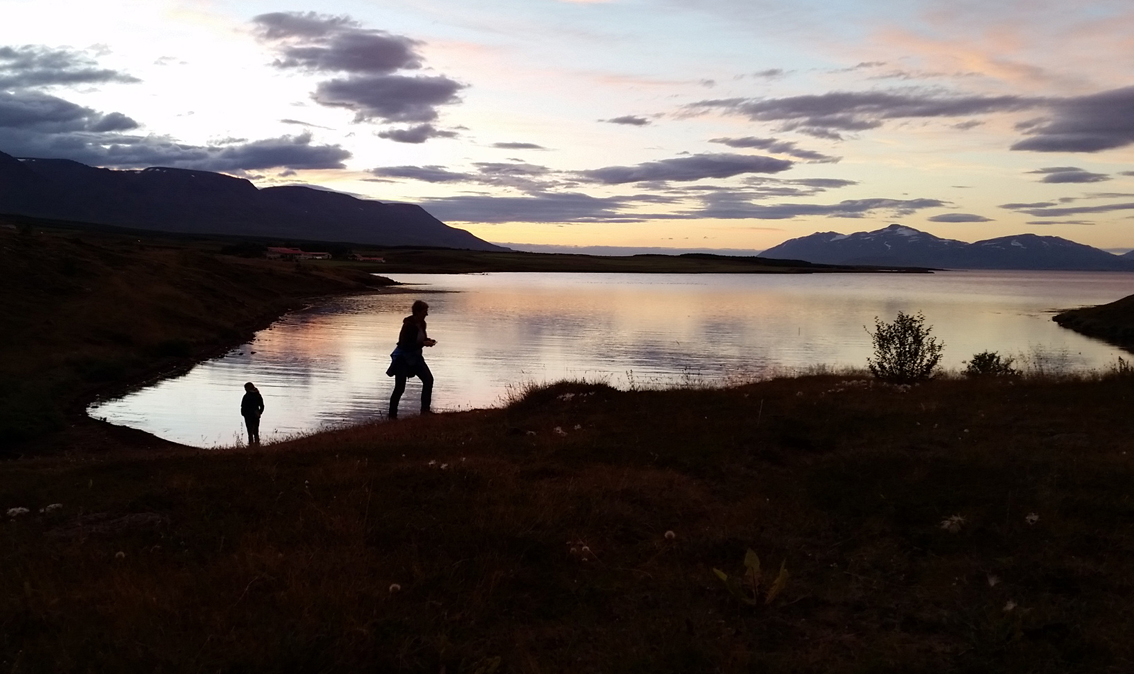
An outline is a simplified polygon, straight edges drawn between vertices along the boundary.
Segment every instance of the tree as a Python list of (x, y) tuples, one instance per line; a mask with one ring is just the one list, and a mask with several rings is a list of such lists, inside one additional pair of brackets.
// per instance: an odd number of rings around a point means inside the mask
[(912, 316), (899, 311), (893, 323), (884, 323), (875, 317), (875, 330), (870, 332), (874, 347), (874, 357), (867, 360), (869, 369), (876, 378), (897, 383), (911, 383), (930, 379), (935, 375), (944, 345), (930, 335), (933, 328), (925, 325), (925, 316), (920, 312)]

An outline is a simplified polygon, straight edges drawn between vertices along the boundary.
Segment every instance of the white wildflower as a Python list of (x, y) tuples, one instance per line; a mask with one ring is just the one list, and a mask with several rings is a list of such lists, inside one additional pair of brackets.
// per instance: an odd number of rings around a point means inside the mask
[(1012, 600), (1008, 600), (1004, 606), (1003, 609), (1004, 612), (1009, 612), (1015, 609), (1018, 605)]
[(1027, 524), (1033, 525), (1039, 521), (1039, 515), (1033, 512), (1024, 517)]
[(536, 432), (532, 430), (528, 430), (527, 432), (526, 430), (526, 435), (530, 436), (534, 436), (538, 434)]
[(671, 540), (675, 539), (676, 535), (674, 534), (676, 533), (671, 530), (669, 530), (665, 532), (664, 536), (667, 540)]
[(115, 555), (115, 559), (121, 560), (125, 558), (126, 556), (124, 552), (122, 551), (118, 551)]
[(574, 430), (578, 431), (583, 429), (581, 428), (583, 428), (581, 424), (577, 424), (574, 426)]
[(565, 436), (567, 435), (566, 431), (563, 430), (562, 427), (557, 426), (553, 430), (554, 433), (560, 436)]
[(7, 515), (14, 518), (28, 513), (30, 512), (29, 509), (21, 507), (14, 507), (7, 510)]
[(399, 592), (402, 588), (401, 588), (400, 584), (394, 583), (389, 586), (389, 591), (391, 594)]
[(440, 465), (440, 469), (443, 470), (447, 470), (449, 464), (447, 463), (443, 463)]
[(434, 460), (430, 460), (427, 464), (429, 466), (434, 466), (438, 463)]
[(958, 533), (966, 521), (961, 515), (954, 515), (947, 518), (941, 522), (940, 527), (941, 528), (951, 533)]
[(573, 393), (565, 393), (558, 396), (558, 399), (562, 401), (569, 401), (576, 395)]
[(999, 577), (994, 575), (990, 575), (987, 577), (987, 581), (990, 587), (994, 587), (1000, 583), (1001, 581)]

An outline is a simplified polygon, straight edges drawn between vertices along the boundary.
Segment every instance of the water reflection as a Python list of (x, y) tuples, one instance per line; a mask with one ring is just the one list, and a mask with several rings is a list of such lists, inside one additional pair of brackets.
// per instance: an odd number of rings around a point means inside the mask
[[(818, 364), (862, 367), (871, 351), (867, 327), (876, 315), (889, 321), (898, 311), (922, 311), (946, 345), (944, 365), (957, 368), (974, 353), (986, 350), (1045, 357), (1070, 368), (1098, 368), (1112, 362), (1122, 352), (1057, 327), (1050, 319), (1053, 309), (1108, 302), (1134, 292), (1134, 274), (1096, 273), (953, 272), (930, 275), (710, 275), (546, 274), (424, 275), (398, 277), (404, 282), (423, 284), (423, 289), (457, 291), (430, 295), (430, 333), (440, 343), (425, 353), (437, 379), (434, 396), (436, 410), (489, 406), (500, 402), (513, 384), (572, 378), (602, 379), (618, 387), (633, 382), (654, 385), (724, 379)], [(267, 407), (260, 432), (265, 442), (323, 427), (382, 418), (394, 381), (384, 375), (403, 318), (414, 295), (371, 295), (333, 299), (317, 307), (290, 315), (258, 335), (252, 343), (193, 369), (189, 374), (92, 408), (91, 414), (200, 447), (241, 441), (239, 402), (245, 380), (259, 386)], [(413, 404), (421, 392), (416, 380), (411, 380), (405, 398)]]

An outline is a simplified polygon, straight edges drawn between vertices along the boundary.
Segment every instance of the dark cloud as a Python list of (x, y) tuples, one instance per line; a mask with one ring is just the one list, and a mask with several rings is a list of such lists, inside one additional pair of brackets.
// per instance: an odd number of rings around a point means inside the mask
[(41, 133), (123, 131), (138, 128), (138, 123), (119, 112), (104, 114), (45, 93), (29, 90), (10, 92), (0, 91), (0, 129), (19, 129)]
[(1075, 167), (1048, 167), (1029, 172), (1029, 173), (1043, 175), (1041, 182), (1048, 183), (1089, 183), (1100, 182), (1110, 180), (1109, 176), (1105, 174), (1094, 173)]
[(289, 38), (321, 39), (341, 31), (355, 30), (360, 28), (360, 24), (349, 17), (324, 15), (313, 12), (279, 12), (259, 15), (252, 19), (263, 39), (278, 40)]
[(365, 29), (348, 17), (307, 13), (273, 13), (256, 16), (252, 19), (262, 40), (279, 43), (278, 48), (281, 55), (274, 65), (281, 68), (295, 68), (319, 72), (344, 72), (364, 74), (389, 74), (401, 69), (421, 68), (421, 60), (415, 51), (418, 42), (402, 36), (393, 35), (379, 30)]
[(347, 109), (355, 113), (355, 122), (380, 121), (420, 123), (412, 129), (388, 130), (381, 133), (382, 137), (406, 143), (420, 143), (431, 138), (451, 137), (452, 132), (440, 131), (423, 124), (438, 119), (437, 107), (458, 102), (457, 93), (466, 86), (444, 76), (406, 76), (396, 71), (422, 68), (423, 60), (416, 50), (421, 43), (406, 37), (366, 28), (349, 17), (297, 12), (280, 12), (255, 16), (253, 22), (261, 40), (272, 45), (279, 55), (274, 66), (342, 76), (318, 83), (312, 97), (320, 105)]
[(786, 71), (779, 68), (775, 68), (771, 69), (766, 69), (752, 73), (752, 76), (760, 78), (773, 79), (781, 78), (786, 75)]
[(278, 120), (284, 124), (300, 126), (308, 128), (315, 128), (329, 130), (329, 127), (322, 126), (293, 119), (286, 118)]
[(526, 222), (564, 223), (577, 222), (635, 222), (643, 220), (644, 216), (630, 215), (621, 212), (633, 199), (620, 197), (594, 197), (579, 193), (545, 193), (522, 197), (503, 197), (470, 195), (424, 200), (419, 204), (436, 217), (444, 221), (491, 223)]
[(500, 149), (519, 150), (546, 150), (547, 148), (538, 144), (522, 142), (500, 142), (492, 144), (492, 147)]
[(1047, 202), (1012, 203), (1003, 204), (998, 207), (1010, 210), (1021, 210), (1053, 207), (1057, 205), (1056, 202), (1047, 201)]
[(734, 138), (725, 137), (712, 139), (708, 142), (718, 143), (735, 148), (750, 148), (759, 149), (780, 154), (785, 154), (806, 161), (818, 163), (837, 163), (841, 158), (823, 154), (809, 150), (798, 148), (795, 142), (778, 140), (771, 138), (750, 137)]
[(639, 116), (629, 115), (609, 119), (599, 120), (603, 122), (622, 125), (643, 126), (651, 124), (651, 121), (647, 118)]
[[(20, 157), (69, 159), (94, 166), (118, 168), (140, 168), (158, 166), (229, 172), (239, 172), (271, 168), (302, 169), (344, 168), (343, 161), (351, 156), (350, 152), (337, 145), (314, 145), (310, 134), (219, 145), (203, 146), (178, 143), (166, 137), (127, 135), (114, 132), (101, 132), (93, 129), (44, 131), (38, 128), (21, 128), (0, 126), (0, 151)], [(115, 113), (103, 116), (110, 119)]]
[[(1019, 208), (1012, 209), (1037, 217), (1063, 217), (1088, 214), (1103, 213), (1126, 210), (1134, 210), (1134, 203), (1113, 204), (1094, 206), (1065, 207), (1061, 208), (1057, 207)], [(1013, 205), (1004, 205), (1008, 207)]]
[(373, 175), (383, 178), (399, 178), (416, 180), (433, 183), (466, 182), (471, 182), (475, 176), (470, 174), (451, 171), (439, 166), (398, 166), (396, 167), (388, 167), (376, 168), (369, 171)]
[(900, 200), (880, 198), (846, 200), (833, 204), (813, 204), (789, 203), (768, 205), (752, 204), (743, 199), (721, 194), (707, 199), (704, 209), (682, 212), (683, 217), (698, 218), (778, 220), (806, 216), (818, 216), (844, 218), (862, 218), (879, 211), (885, 212), (894, 217), (905, 216), (927, 208), (938, 208), (948, 204), (937, 199), (920, 199)]
[(1093, 152), (1126, 146), (1134, 143), (1134, 86), (1091, 95), (1064, 99), (1052, 102), (1052, 115), (1044, 120), (1033, 121), (1025, 130), (1030, 137), (1013, 145), (1011, 149), (1042, 152)]
[(134, 83), (141, 80), (114, 70), (97, 67), (97, 62), (81, 53), (64, 49), (53, 49), (41, 46), (26, 45), (19, 47), (0, 47), (0, 90), (7, 90), (58, 85), (92, 84), (114, 82)]
[(436, 129), (432, 124), (422, 124), (403, 129), (390, 129), (377, 133), (379, 137), (402, 143), (419, 144), (431, 138), (449, 138), (456, 137), (457, 133), (453, 131)]
[(1031, 225), (1094, 225), (1095, 223), (1091, 221), (1081, 220), (1048, 221), (1042, 220), (1036, 221), (1027, 221), (1026, 224)]
[(614, 166), (579, 172), (581, 176), (590, 181), (608, 184), (619, 184), (652, 181), (693, 181), (708, 178), (725, 178), (748, 173), (777, 173), (793, 167), (792, 161), (762, 156), (731, 154), (702, 154), (643, 163), (636, 166)]
[(992, 221), (992, 219), (984, 216), (974, 214), (962, 213), (946, 213), (929, 217), (927, 220), (932, 222), (953, 223), (963, 223), (986, 222)]
[(867, 130), (879, 127), (887, 120), (909, 118), (934, 118), (957, 117), (1030, 109), (1044, 104), (1046, 99), (1011, 96), (947, 96), (934, 94), (876, 91), (872, 92), (839, 92), (763, 100), (735, 98), (699, 101), (686, 107), (692, 111), (717, 109), (745, 116), (754, 121), (779, 122), (782, 130), (796, 130), (817, 137), (839, 139), (842, 132)]
[(313, 95), (314, 100), (324, 106), (345, 108), (355, 112), (355, 121), (378, 119), (395, 122), (428, 122), (434, 120), (439, 116), (435, 106), (457, 102), (456, 93), (464, 86), (444, 76), (420, 77), (411, 77), (395, 75), (334, 79), (320, 83)]
[(1134, 176), (1134, 171), (1125, 171), (1120, 173), (1120, 175), (1127, 176)]
[(518, 162), (480, 162), (472, 164), (476, 170), (468, 172), (457, 172), (438, 166), (407, 166), (373, 168), (370, 173), (381, 178), (401, 178), (436, 183), (462, 182), (500, 187), (507, 187), (532, 193), (547, 194), (546, 189), (557, 184), (552, 172), (548, 167), (516, 161)]

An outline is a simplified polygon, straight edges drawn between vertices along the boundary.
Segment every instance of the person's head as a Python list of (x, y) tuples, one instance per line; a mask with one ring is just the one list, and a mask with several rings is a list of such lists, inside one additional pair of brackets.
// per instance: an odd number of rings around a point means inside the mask
[(421, 300), (418, 300), (413, 303), (411, 310), (414, 316), (423, 317), (428, 314), (429, 305), (425, 302)]
[(247, 392), (251, 392), (256, 390), (256, 389), (255, 385), (251, 382), (247, 382), (244, 386), (244, 388)]

